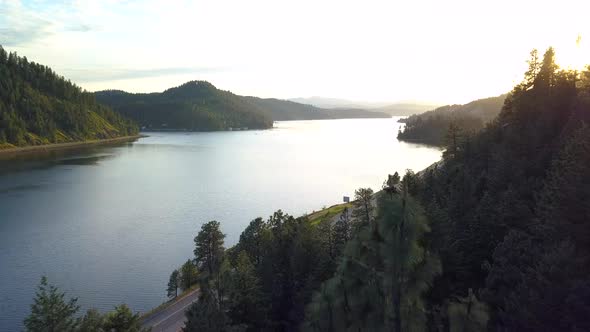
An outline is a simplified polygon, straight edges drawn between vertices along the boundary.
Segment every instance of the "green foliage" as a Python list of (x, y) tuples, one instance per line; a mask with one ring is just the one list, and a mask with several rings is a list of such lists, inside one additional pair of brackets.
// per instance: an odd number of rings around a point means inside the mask
[(59, 76), (48, 67), (28, 61), (25, 57), (20, 57), (13, 53), (8, 54), (0, 45), (0, 143), (9, 143), (16, 146), (34, 145), (111, 138), (136, 134), (138, 129), (133, 123), (117, 114), (107, 107), (97, 103), (93, 94), (82, 90), (79, 87)]
[(97, 309), (89, 309), (86, 313), (82, 319), (80, 324), (79, 331), (84, 332), (105, 332), (104, 325), (105, 327), (105, 317), (99, 313)]
[(229, 319), (226, 314), (224, 308), (220, 307), (218, 302), (209, 289), (202, 291), (197, 302), (193, 303), (186, 313), (187, 321), (183, 330), (186, 332), (224, 332), (229, 330)]
[[(189, 258), (182, 266), (179, 273), (178, 278), (178, 285), (182, 290), (186, 290), (190, 289), (193, 285), (197, 283), (199, 274), (198, 269), (194, 262)], [(169, 283), (168, 293), (170, 294), (170, 282), (173, 280), (170, 280)], [(174, 291), (176, 292), (176, 288)], [(172, 279), (172, 274), (171, 277)]]
[(47, 277), (42, 276), (34, 302), (31, 306), (31, 314), (24, 320), (24, 324), (27, 331), (36, 332), (40, 332), (45, 331), (49, 332), (68, 331), (75, 331), (80, 322), (75, 316), (79, 309), (76, 298), (65, 300), (65, 293), (60, 292), (55, 286), (48, 284)]
[(248, 330), (256, 331), (264, 325), (265, 315), (262, 305), (263, 295), (261, 290), (260, 281), (256, 273), (256, 269), (245, 251), (241, 251), (238, 255), (234, 269), (231, 274), (229, 284), (227, 309), (228, 307), (228, 314), (232, 321), (244, 326)]
[(106, 314), (104, 318), (104, 328), (106, 331), (121, 332), (142, 332), (147, 330), (141, 328), (140, 319), (139, 314), (135, 314), (131, 311), (127, 305), (123, 304), (122, 305), (116, 306), (114, 311)]
[(95, 309), (89, 309), (82, 318), (77, 318), (76, 315), (79, 309), (76, 298), (65, 301), (65, 294), (59, 291), (55, 286), (48, 284), (46, 277), (42, 277), (34, 302), (31, 306), (31, 313), (24, 321), (25, 327), (27, 331), (36, 332), (72, 332), (76, 331), (85, 332), (143, 332), (147, 330), (141, 328), (139, 318), (139, 314), (134, 314), (125, 304), (115, 307), (115, 311), (102, 315)]
[[(185, 331), (217, 331), (221, 330), (258, 331), (295, 330), (303, 320), (305, 304), (311, 299), (312, 292), (326, 279), (332, 275), (334, 267), (330, 271), (330, 262), (335, 259), (326, 249), (330, 242), (319, 225), (314, 225), (305, 218), (294, 218), (278, 210), (266, 221), (260, 218), (254, 219), (241, 235), (239, 243), (224, 252), (222, 246), (216, 245), (203, 246), (204, 243), (220, 243), (209, 239), (223, 239), (218, 222), (204, 226), (197, 237), (195, 253), (200, 261), (199, 268), (204, 275), (208, 275), (209, 266), (213, 266), (212, 276), (201, 281), (201, 300), (193, 306), (187, 314), (188, 320)], [(205, 261), (219, 261), (215, 259), (205, 259), (209, 252), (216, 252), (221, 262), (210, 264)]]
[(431, 111), (411, 116), (403, 121), (405, 125), (404, 129), (399, 131), (398, 135), (398, 139), (406, 141), (414, 141), (441, 146), (445, 145), (449, 131), (449, 127), (453, 126), (455, 131), (461, 130), (465, 133), (471, 133), (480, 131), (486, 123), (490, 122), (499, 114), (506, 95), (501, 96), (477, 100), (464, 105), (451, 105), (443, 106)]

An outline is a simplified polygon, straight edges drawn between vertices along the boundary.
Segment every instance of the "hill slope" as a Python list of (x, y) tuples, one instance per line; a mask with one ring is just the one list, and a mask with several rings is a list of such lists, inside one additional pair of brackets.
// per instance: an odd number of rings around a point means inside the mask
[(130, 121), (122, 117), (107, 107), (97, 103), (93, 94), (82, 90), (74, 84), (53, 72), (49, 67), (28, 61), (26, 57), (20, 57), (13, 53), (8, 54), (0, 45), (0, 148), (10, 148), (16, 146), (22, 146), (81, 141), (96, 139), (103, 139), (129, 135), (137, 133), (137, 127)]
[(272, 127), (272, 121), (269, 115), (258, 105), (230, 92), (217, 89), (210, 83), (203, 81), (190, 81), (178, 87), (169, 89), (161, 93), (131, 93), (115, 90), (100, 91), (95, 93), (97, 100), (111, 106), (119, 112), (135, 120), (143, 127), (159, 130), (164, 129), (178, 129), (196, 131), (224, 130), (230, 128), (240, 128), (263, 129)]
[(406, 123), (404, 130), (398, 133), (398, 139), (409, 141), (417, 141), (437, 145), (443, 145), (445, 137), (451, 123), (463, 131), (470, 131), (472, 132), (481, 130), (485, 124), (489, 122), (499, 114), (507, 95), (500, 96), (482, 99), (477, 100), (464, 105), (451, 105), (443, 106), (421, 114), (413, 115), (403, 121)]

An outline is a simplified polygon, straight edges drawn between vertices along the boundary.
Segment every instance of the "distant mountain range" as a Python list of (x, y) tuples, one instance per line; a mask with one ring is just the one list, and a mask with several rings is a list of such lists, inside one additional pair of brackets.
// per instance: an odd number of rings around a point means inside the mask
[(330, 109), (317, 107), (312, 105), (303, 104), (287, 100), (283, 100), (271, 98), (266, 99), (255, 97), (244, 97), (249, 101), (263, 108), (271, 117), (274, 121), (299, 120), (337, 119), (350, 118), (388, 118), (391, 116), (384, 112), (378, 112), (361, 109), (351, 108), (334, 108)]
[(264, 129), (272, 127), (272, 121), (285, 120), (306, 120), (352, 118), (382, 118), (391, 117), (387, 113), (348, 108), (336, 109), (325, 109), (313, 106), (280, 99), (267, 99), (255, 97), (237, 95), (230, 92), (218, 89), (210, 83), (205, 81), (190, 81), (178, 87), (169, 89), (161, 93), (130, 93), (118, 90), (108, 90), (95, 92), (96, 99), (100, 102), (110, 106), (120, 113), (136, 121), (142, 128), (160, 130), (170, 129), (200, 131), (225, 130), (232, 128)]
[(313, 96), (308, 98), (293, 98), (288, 100), (298, 103), (312, 105), (320, 108), (335, 109), (340, 109), (344, 108), (349, 109), (361, 109), (373, 112), (387, 113), (392, 116), (407, 116), (420, 113), (434, 109), (440, 105), (426, 103), (414, 102), (400, 102), (396, 103), (384, 102), (373, 102), (355, 101), (342, 99)]

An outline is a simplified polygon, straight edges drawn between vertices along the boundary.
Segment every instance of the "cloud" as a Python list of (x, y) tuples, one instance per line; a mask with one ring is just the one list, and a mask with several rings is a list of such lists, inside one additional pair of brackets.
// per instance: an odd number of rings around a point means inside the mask
[(29, 44), (33, 44), (38, 41), (55, 35), (61, 32), (89, 32), (95, 30), (96, 27), (85, 22), (80, 14), (80, 7), (74, 3), (54, 1), (40, 1), (28, 2), (17, 0), (0, 0), (0, 44), (7, 46), (23, 46)]
[(42, 17), (27, 9), (18, 1), (4, 1), (0, 3), (0, 43), (5, 46), (17, 46), (33, 42), (46, 36), (52, 34), (53, 22)]
[(135, 69), (79, 69), (65, 68), (64, 73), (69, 78), (76, 82), (84, 83), (121, 80), (156, 77), (176, 75), (197, 74), (202, 74), (220, 72), (229, 70), (228, 68), (222, 67), (173, 67), (171, 68)]
[(89, 32), (96, 29), (95, 27), (87, 24), (82, 24), (84, 23), (80, 24), (70, 25), (66, 27), (65, 28), (66, 31), (77, 32)]

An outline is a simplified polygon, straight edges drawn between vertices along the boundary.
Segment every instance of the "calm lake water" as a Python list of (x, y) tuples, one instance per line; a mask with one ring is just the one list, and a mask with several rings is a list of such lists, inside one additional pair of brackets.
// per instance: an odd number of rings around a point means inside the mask
[(296, 216), (340, 202), (343, 195), (352, 196), (357, 187), (379, 189), (387, 174), (408, 169), (421, 170), (440, 158), (441, 152), (436, 148), (396, 141), (398, 124), (396, 118), (277, 122), (273, 130), (257, 131), (202, 133), (148, 133), (148, 137), (133, 143), (10, 161), (0, 161), (0, 331), (20, 330), (41, 276), (45, 275), (70, 296), (77, 296), (82, 309), (93, 307), (106, 311), (125, 301), (135, 311), (145, 312), (165, 300), (165, 290), (170, 272), (193, 254), (193, 239), (204, 221), (219, 220), (226, 235), (226, 246), (234, 245), (248, 222), (259, 216), (267, 217), (277, 208)]

